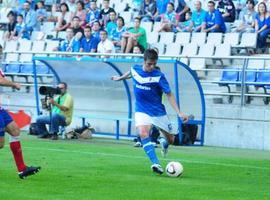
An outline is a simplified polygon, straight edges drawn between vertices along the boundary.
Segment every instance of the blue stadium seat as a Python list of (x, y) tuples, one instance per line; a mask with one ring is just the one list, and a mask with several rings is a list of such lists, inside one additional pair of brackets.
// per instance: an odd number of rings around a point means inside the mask
[(227, 68), (222, 72), (222, 76), (221, 79), (219, 83), (222, 85), (235, 84), (238, 82), (239, 82), (239, 72), (237, 68), (233, 68), (229, 67), (231, 68)]
[(36, 73), (39, 74), (49, 74), (50, 73), (49, 68), (45, 65), (37, 65), (36, 68)]
[(262, 71), (258, 71), (257, 74), (256, 86), (262, 86), (260, 87), (266, 86), (270, 86), (270, 71), (260, 70)]
[(12, 64), (6, 64), (5, 67), (4, 72), (7, 74), (15, 74), (20, 73), (20, 64), (18, 63), (14, 64), (16, 63)]
[(33, 64), (32, 63), (30, 64), (22, 64), (21, 67), (20, 73), (27, 74), (33, 74)]
[[(254, 85), (255, 81), (256, 83), (257, 77), (257, 71), (253, 71), (255, 70), (251, 71), (246, 71), (246, 83), (250, 85)], [(242, 72), (240, 72), (239, 75), (239, 80), (241, 83), (242, 79)]]

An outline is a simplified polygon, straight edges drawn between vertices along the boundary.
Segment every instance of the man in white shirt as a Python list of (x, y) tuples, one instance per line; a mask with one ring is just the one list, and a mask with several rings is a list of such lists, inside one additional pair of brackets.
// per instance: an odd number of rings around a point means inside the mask
[(100, 33), (100, 40), (101, 40), (98, 45), (97, 50), (98, 53), (115, 53), (115, 48), (113, 43), (108, 38), (108, 36), (107, 31), (103, 30), (101, 30)]

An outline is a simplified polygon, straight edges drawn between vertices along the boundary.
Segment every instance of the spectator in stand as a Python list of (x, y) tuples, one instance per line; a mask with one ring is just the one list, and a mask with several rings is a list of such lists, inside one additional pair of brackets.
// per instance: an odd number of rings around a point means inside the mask
[(141, 22), (139, 17), (135, 17), (134, 22), (134, 27), (130, 28), (129, 31), (123, 34), (122, 37), (121, 52), (130, 53), (134, 45), (140, 45), (142, 50), (144, 51), (147, 47), (147, 43), (146, 32), (144, 28), (140, 27), (140, 24)]
[(100, 18), (100, 11), (97, 7), (96, 1), (95, 0), (91, 0), (90, 4), (90, 8), (87, 14), (86, 18), (86, 22), (91, 26), (92, 26), (94, 22), (100, 19), (99, 16)]
[(80, 24), (78, 24), (82, 27), (84, 27), (86, 23), (86, 12), (84, 8), (84, 2), (82, 1), (77, 1), (76, 6), (77, 4), (76, 10), (74, 14), (74, 16), (75, 16), (79, 17), (80, 21)]
[(209, 1), (208, 4), (208, 11), (205, 17), (202, 27), (202, 31), (207, 33), (210, 32), (220, 32), (225, 33), (226, 29), (225, 23), (223, 18), (222, 15), (219, 10), (215, 9), (215, 5), (214, 1)]
[(246, 7), (240, 12), (239, 19), (242, 22), (233, 30), (231, 31), (236, 32), (241, 32), (239, 33), (248, 32), (255, 32), (255, 22), (257, 13), (256, 13), (254, 9), (255, 5), (255, 4), (254, 0), (247, 0), (246, 3)]
[(260, 51), (265, 51), (266, 49), (266, 39), (270, 33), (270, 17), (268, 12), (267, 11), (266, 3), (262, 2), (258, 5), (258, 14), (256, 15), (255, 26), (255, 30), (258, 35), (257, 44), (260, 49)]
[(31, 31), (29, 32), (35, 31), (39, 31), (40, 29), (40, 24), (37, 19), (37, 14), (34, 10), (30, 9), (31, 2), (27, 1), (23, 4), (23, 11), (21, 13), (23, 17), (24, 21), (24, 23), (26, 26), (27, 31)]
[(99, 22), (100, 21), (95, 21), (94, 23), (93, 21), (92, 31), (92, 35), (98, 39), (99, 41), (100, 39), (100, 34), (101, 26)]
[(139, 12), (142, 4), (142, 0), (132, 0), (132, 5), (131, 6), (133, 11), (137, 12), (138, 10)]
[(17, 22), (16, 21), (16, 14), (12, 11), (10, 11), (7, 15), (8, 21), (7, 28), (7, 32), (5, 34), (5, 40), (11, 40), (12, 38), (13, 33)]
[[(98, 53), (115, 53), (115, 48), (112, 42), (108, 39), (108, 35), (107, 31), (103, 30), (101, 30), (100, 33), (100, 39), (101, 39), (98, 45), (97, 50)], [(107, 55), (106, 57), (108, 57)]]
[(225, 22), (234, 22), (235, 20), (235, 16), (236, 12), (234, 4), (232, 1), (233, 0), (219, 0), (218, 3), (217, 8), (222, 14), (222, 16)]
[(84, 5), (86, 12), (88, 12), (90, 8), (90, 0), (84, 0)]
[(60, 46), (54, 49), (56, 51), (61, 51), (65, 52), (69, 50), (68, 49), (71, 43), (73, 36), (74, 38), (74, 33), (72, 28), (67, 28), (66, 31), (66, 38), (65, 40), (61, 42)]
[(72, 17), (73, 16), (72, 12), (70, 12), (67, 4), (65, 3), (61, 3), (60, 6), (61, 15), (59, 17), (58, 15), (55, 31), (64, 31), (71, 25)]
[(45, 8), (44, 1), (41, 1), (37, 2), (37, 7), (36, 11), (37, 15), (37, 20), (42, 23), (42, 22), (46, 21), (48, 16), (47, 13), (47, 12)]
[(116, 13), (117, 12), (114, 11), (110, 12), (109, 16), (109, 20), (106, 25), (106, 30), (109, 36), (110, 37), (112, 30), (116, 28), (117, 26), (116, 19), (117, 15), (116, 17)]
[(97, 52), (97, 48), (99, 41), (96, 37), (92, 36), (91, 29), (91, 27), (90, 26), (86, 26), (84, 29), (84, 36), (86, 36), (82, 39), (81, 44), (80, 52), (90, 52), (92, 53)]
[(202, 24), (204, 20), (206, 15), (206, 11), (202, 9), (202, 5), (200, 1), (196, 0), (198, 1), (195, 1), (194, 5), (195, 9), (196, 10), (192, 11), (192, 14), (190, 26), (188, 30), (190, 32), (192, 31), (197, 32), (201, 32), (202, 26)]
[(118, 17), (117, 21), (116, 24), (117, 22), (117, 27), (112, 30), (110, 35), (109, 36), (109, 37), (113, 43), (116, 49), (116, 51), (120, 51), (121, 50), (121, 46), (122, 36), (126, 31), (125, 23), (123, 17)]
[(266, 4), (267, 12), (270, 12), (270, 0), (260, 0), (258, 1), (257, 2), (257, 3), (255, 7), (255, 11), (258, 11), (258, 5), (262, 2), (264, 2)]
[(143, 21), (141, 22), (152, 21), (153, 23), (155, 14), (157, 12), (156, 3), (156, 1), (154, 0), (144, 0), (142, 4), (141, 5), (141, 6), (139, 13), (140, 17), (141, 15), (141, 21)]
[(186, 0), (178, 0), (178, 5), (176, 9), (177, 16), (176, 21), (177, 19), (177, 25), (178, 23), (178, 22), (182, 22), (185, 21), (185, 13), (189, 11), (190, 10), (185, 1)]
[(165, 13), (167, 9), (167, 4), (171, 1), (169, 0), (164, 0), (160, 1), (156, 1), (156, 6), (157, 10), (155, 14), (155, 21), (159, 21), (161, 20), (160, 16)]
[(77, 12), (76, 11), (77, 6), (75, 1), (77, 0), (66, 0), (61, 3), (67, 2), (65, 3), (68, 5), (69, 11), (71, 11), (73, 13)]
[[(50, 22), (58, 22), (59, 14), (58, 9), (58, 5), (54, 4), (51, 6), (51, 11), (49, 16), (48, 17), (47, 21)], [(61, 5), (63, 4), (60, 4), (59, 9), (60, 7), (60, 13), (61, 11)], [(68, 7), (66, 4), (67, 8), (68, 8)]]
[(55, 50), (66, 52), (79, 52), (80, 50), (81, 45), (80, 41), (82, 36), (82, 33), (78, 32), (74, 37), (74, 33), (72, 29), (73, 28), (67, 28), (66, 31), (66, 38), (65, 40), (61, 42), (60, 46), (56, 49)]
[(183, 22), (179, 22), (178, 26), (176, 28), (177, 31), (182, 32), (189, 32), (193, 30), (191, 28), (190, 30), (192, 20), (191, 19), (192, 13), (190, 12), (186, 12), (185, 17), (185, 21)]
[(135, 54), (142, 54), (142, 50), (141, 50), (140, 46), (136, 45), (133, 47), (132, 53)]
[(107, 23), (107, 22), (109, 19), (109, 13), (115, 10), (109, 6), (110, 4), (110, 0), (103, 0), (103, 8), (100, 13), (100, 21), (101, 25), (105, 27)]
[(30, 37), (30, 33), (28, 29), (27, 28), (27, 27), (24, 22), (23, 15), (19, 14), (17, 17), (17, 23), (16, 23), (14, 31), (13, 30), (11, 38), (15, 40), (20, 39), (28, 39), (29, 41)]
[(81, 28), (80, 18), (78, 16), (74, 16), (72, 20), (71, 28), (73, 28), (74, 35), (75, 35), (79, 32), (81, 32), (83, 35), (84, 31), (82, 27)]
[(167, 32), (171, 32), (174, 28), (174, 27), (176, 24), (176, 13), (174, 9), (174, 4), (172, 3), (168, 3), (167, 6), (167, 11), (163, 14), (161, 16), (161, 26), (158, 32), (163, 32), (161, 31)]

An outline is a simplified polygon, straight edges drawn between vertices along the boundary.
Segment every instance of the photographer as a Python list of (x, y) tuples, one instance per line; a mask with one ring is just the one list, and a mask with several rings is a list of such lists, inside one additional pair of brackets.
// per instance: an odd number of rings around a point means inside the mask
[[(62, 82), (58, 84), (58, 89), (60, 89), (59, 93), (60, 93), (58, 97), (52, 98), (52, 95), (46, 94), (46, 92), (41, 92), (41, 90), (40, 89), (40, 93), (45, 93), (42, 95), (49, 95), (50, 97), (46, 97), (51, 105), (48, 107), (52, 106), (51, 113), (51, 118), (50, 120), (50, 116), (39, 116), (36, 121), (39, 135), (39, 138), (50, 138), (54, 140), (58, 139), (59, 126), (67, 126), (71, 123), (72, 119), (73, 109), (73, 99), (71, 95), (67, 92), (67, 84), (64, 82)], [(52, 125), (51, 126), (50, 134), (46, 128), (46, 124)]]

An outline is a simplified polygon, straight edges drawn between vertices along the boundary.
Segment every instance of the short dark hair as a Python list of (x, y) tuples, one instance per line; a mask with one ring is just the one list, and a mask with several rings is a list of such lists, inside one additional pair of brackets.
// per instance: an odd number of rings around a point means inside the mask
[(255, 5), (255, 4), (254, 0), (247, 0), (246, 3), (247, 5), (249, 3), (253, 5), (254, 7)]
[(77, 19), (79, 19), (80, 22), (80, 18), (78, 16), (74, 16), (72, 19), (72, 20)]
[(91, 26), (87, 25), (86, 27), (85, 25), (84, 31), (86, 29), (90, 29), (91, 32), (92, 30)]
[(108, 35), (108, 32), (105, 30), (100, 30), (100, 33), (103, 32), (107, 33), (105, 34)]
[(141, 22), (141, 18), (139, 17), (135, 17), (134, 20), (139, 20), (137, 21)]
[(77, 4), (79, 4), (83, 7), (81, 8), (84, 9), (85, 5), (83, 1), (77, 1), (76, 5)]
[(69, 7), (68, 7), (67, 3), (64, 2), (60, 4), (60, 8), (63, 6), (67, 7), (66, 8), (67, 13), (69, 11)]
[(156, 51), (157, 50), (151, 49), (146, 49), (144, 53), (144, 58), (145, 62), (147, 60), (158, 60), (158, 55)]
[(207, 4), (211, 4), (215, 6), (215, 2), (211, 0), (207, 2), (209, 3)]
[(125, 22), (123, 17), (120, 16), (116, 19), (119, 20), (120, 18), (121, 22), (122, 20), (123, 26), (125, 26)]
[(58, 85), (61, 84), (63, 84), (67, 90), (67, 83), (65, 82), (59, 82)]
[(170, 5), (169, 4), (173, 7), (174, 10), (175, 6), (174, 3), (170, 2), (166, 5)]
[(18, 14), (17, 17), (21, 17), (23, 19), (24, 18), (22, 14)]
[(14, 17), (17, 15), (12, 11), (9, 11), (7, 15), (8, 18), (10, 15)]

